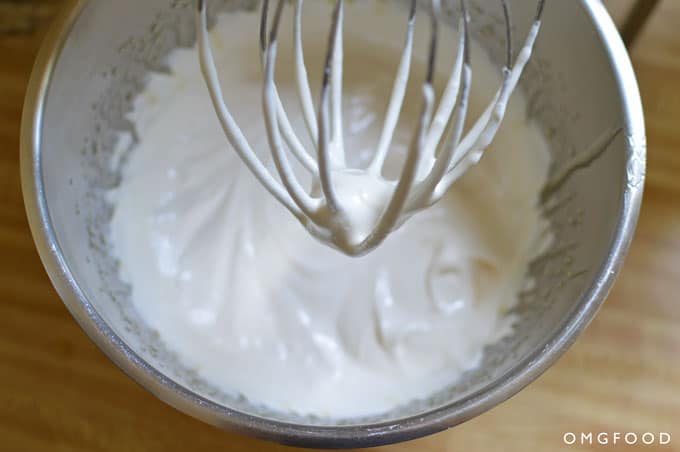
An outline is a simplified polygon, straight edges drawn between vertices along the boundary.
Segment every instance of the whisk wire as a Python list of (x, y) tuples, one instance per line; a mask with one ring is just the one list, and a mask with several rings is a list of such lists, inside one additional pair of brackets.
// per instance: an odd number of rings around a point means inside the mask
[(265, 82), (263, 92), (263, 107), (267, 132), (276, 168), (282, 183), (289, 192), (292, 199), (300, 210), (307, 216), (313, 216), (315, 210), (312, 200), (298, 181), (291, 167), (281, 141), (279, 117), (286, 116), (283, 108), (278, 108), (280, 104), (274, 80), (274, 75), (276, 64), (278, 41), (278, 33), (285, 0), (278, 0), (277, 6), (267, 46), (265, 62)]
[[(420, 184), (416, 186), (407, 204), (406, 211), (412, 214), (416, 207), (424, 204), (428, 205), (436, 187), (451, 164), (456, 149), (461, 138), (468, 109), (469, 97), (471, 89), (471, 77), (469, 37), (469, 19), (465, 0), (460, 0), (460, 36), (457, 56), (452, 76), (443, 96), (430, 133), (427, 146), (437, 147), (446, 126), (446, 137), (439, 146), (445, 148), (440, 152), (433, 151), (434, 163), (429, 173)], [(452, 120), (448, 119), (456, 117)]]
[(438, 29), (438, 15), (437, 0), (433, 0), (430, 7), (431, 31), (431, 36), (425, 80), (422, 87), (422, 103), (420, 119), (418, 123), (405, 161), (399, 178), (393, 193), (387, 206), (373, 230), (357, 247), (356, 252), (363, 253), (381, 244), (398, 223), (416, 180), (417, 175), (422, 162), (427, 138), (427, 132), (431, 126), (435, 97), (433, 86), (436, 60)]
[(303, 0), (296, 0), (295, 8), (294, 29), (294, 60), (298, 93), (303, 114), (306, 125), (310, 138), (315, 146), (318, 146), (318, 127), (316, 115), (313, 104), (313, 100), (304, 57), (304, 52), (302, 42), (302, 16)]
[(490, 145), (501, 124), (510, 97), (514, 91), (525, 68), (530, 58), (541, 27), (541, 20), (540, 15), (533, 24), (512, 69), (505, 72), (502, 87), (498, 93), (495, 101), (480, 119), (482, 123), (480, 128), (466, 137), (460, 145), (461, 150), (459, 158), (454, 161), (452, 166), (437, 188), (438, 193), (434, 201), (440, 199), (456, 180), (480, 159), (484, 150)]
[[(285, 141), (292, 154), (302, 165), (305, 169), (314, 175), (318, 174), (316, 162), (312, 156), (307, 152), (294, 130), (282, 102), (275, 83), (273, 87), (275, 98), (275, 106), (280, 120), (279, 125)], [(283, 10), (281, 3), (278, 4), (275, 14), (276, 24), (276, 28), (272, 27), (269, 33), (269, 40), (267, 31), (269, 4), (269, 0), (264, 0), (263, 3), (260, 25), (262, 27), (260, 31), (260, 41), (262, 65), (264, 71), (266, 63), (268, 43), (278, 35), (278, 28), (280, 25), (281, 14)]]
[(238, 126), (226, 104), (221, 87), (220, 81), (211, 48), (209, 44), (210, 39), (207, 30), (207, 6), (205, 0), (198, 0), (198, 22), (202, 25), (198, 29), (199, 59), (202, 72), (206, 81), (210, 97), (224, 132), (228, 140), (241, 159), (256, 178), (274, 198), (286, 208), (301, 222), (305, 222), (305, 215), (292, 201), (289, 194), (279, 182), (275, 180), (264, 165), (259, 160), (241, 130)]
[(334, 16), (335, 28), (334, 45), (331, 76), (332, 104), (331, 114), (332, 118), (332, 141), (337, 158), (342, 166), (346, 165), (346, 158), (344, 145), (343, 116), (342, 102), (343, 94), (343, 68), (344, 46), (343, 38), (344, 30), (344, 0), (337, 0), (336, 12)]
[(416, 0), (412, 0), (409, 15), (407, 27), (406, 41), (394, 83), (382, 130), (376, 152), (367, 170), (377, 176), (381, 175), (382, 169), (386, 159), (403, 106), (410, 75), (411, 65), (413, 53), (415, 22), (416, 8)]

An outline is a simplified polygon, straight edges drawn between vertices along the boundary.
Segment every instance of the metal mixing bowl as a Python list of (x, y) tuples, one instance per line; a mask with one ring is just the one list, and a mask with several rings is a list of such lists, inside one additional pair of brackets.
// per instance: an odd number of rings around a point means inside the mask
[[(614, 25), (600, 0), (548, 1), (541, 38), (522, 85), (530, 100), (529, 114), (537, 119), (551, 143), (556, 172), (605, 130), (618, 125), (625, 130), (602, 156), (573, 175), (543, 206), (557, 236), (552, 250), (531, 265), (531, 276), (538, 282), (534, 289), (522, 294), (515, 334), (486, 349), (482, 365), (426, 400), (416, 401), (382, 416), (366, 419), (306, 418), (272, 411), (238, 396), (222, 393), (184, 366), (142, 322), (129, 302), (129, 289), (117, 278), (117, 265), (108, 252), (107, 230), (111, 211), (104, 194), (120, 181), (109, 162), (113, 148), (134, 144), (138, 137), (125, 116), (150, 71), (165, 71), (164, 56), (175, 47), (194, 44), (193, 7), (192, 0), (73, 0), (58, 20), (38, 58), (26, 101), (22, 137), (22, 183), (32, 232), (47, 272), (69, 310), (92, 340), (127, 374), (167, 403), (195, 417), (223, 428), (288, 444), (329, 447), (369, 446), (413, 439), (461, 423), (507, 399), (540, 375), (569, 347), (601, 306), (621, 265), (633, 234), (642, 196), (645, 165), (645, 137), (642, 109), (633, 69)], [(502, 26), (497, 0), (476, 0), (474, 11), (487, 11), (487, 15), (474, 14), (473, 33), (496, 61), (503, 61)], [(512, 1), (517, 33), (526, 29), (535, 8), (534, 0)], [(216, 1), (223, 8), (250, 8), (256, 2), (246, 0)]]

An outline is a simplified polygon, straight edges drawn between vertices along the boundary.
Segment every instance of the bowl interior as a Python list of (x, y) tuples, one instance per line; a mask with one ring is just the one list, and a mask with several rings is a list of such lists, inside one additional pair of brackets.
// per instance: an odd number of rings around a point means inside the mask
[[(446, 406), (452, 413), (475, 396), (508, 383), (514, 368), (526, 364), (557, 337), (573, 334), (575, 316), (602, 300), (587, 296), (601, 281), (621, 225), (630, 173), (631, 143), (626, 133), (620, 135), (601, 156), (574, 174), (542, 203), (556, 236), (551, 250), (532, 264), (531, 273), (537, 282), (536, 289), (523, 294), (517, 311), (518, 324), (513, 335), (488, 348), (482, 365), (427, 400), (417, 401), (379, 417), (368, 419), (328, 419), (295, 417), (250, 403), (246, 398), (222, 393), (182, 365), (154, 332), (148, 329), (131, 307), (128, 288), (117, 278), (117, 264), (110, 256), (107, 232), (111, 211), (104, 194), (119, 183), (119, 174), (111, 170), (110, 159), (113, 148), (133, 145), (137, 139), (133, 125), (126, 118), (136, 94), (142, 89), (149, 71), (166, 71), (164, 56), (175, 47), (194, 45), (194, 4), (191, 0), (93, 0), (80, 3), (75, 19), (57, 56), (44, 96), (37, 155), (47, 220), (56, 241), (54, 250), (60, 256), (79, 293), (62, 294), (70, 310), (89, 314), (78, 318), (106, 351), (119, 340), (127, 347), (115, 360), (135, 360), (136, 365), (122, 363), (123, 368), (147, 386), (167, 386), (174, 381), (170, 393), (189, 391), (224, 408), (224, 417), (232, 410), (296, 424), (329, 426), (395, 422)], [(548, 2), (542, 33), (522, 85), (530, 101), (529, 115), (537, 118), (552, 147), (555, 175), (606, 130), (626, 126), (625, 108), (616, 69), (586, 1), (555, 2)], [(488, 11), (484, 16), (473, 14), (473, 33), (497, 62), (504, 58), (501, 13), (496, 0), (476, 0), (473, 9)], [(526, 30), (535, 11), (535, 2), (515, 0), (511, 3), (517, 36)], [(212, 8), (256, 8), (257, 1), (215, 1)], [(175, 403), (191, 413), (199, 398)]]

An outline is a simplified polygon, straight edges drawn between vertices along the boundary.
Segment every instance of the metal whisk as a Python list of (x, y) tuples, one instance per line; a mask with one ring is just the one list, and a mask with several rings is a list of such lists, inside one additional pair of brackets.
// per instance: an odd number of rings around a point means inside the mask
[[(381, 244), (391, 232), (415, 213), (439, 201), (456, 180), (480, 159), (499, 129), (509, 100), (530, 57), (540, 28), (545, 0), (539, 0), (534, 22), (514, 63), (510, 8), (507, 0), (499, 0), (503, 11), (506, 30), (506, 60), (502, 72), (502, 81), (495, 97), (464, 136), (471, 84), (469, 16), (466, 0), (459, 0), (460, 34), (455, 62), (449, 80), (436, 109), (433, 83), (441, 12), (441, 0), (431, 0), (429, 10), (431, 34), (425, 79), (422, 85), (422, 107), (400, 176), (395, 181), (383, 178), (383, 171), (404, 102), (413, 57), (416, 0), (411, 1), (404, 46), (387, 110), (381, 135), (371, 162), (366, 168), (349, 168), (346, 163), (343, 139), (342, 100), (343, 90), (343, 36), (344, 0), (335, 0), (318, 109), (314, 108), (302, 45), (302, 18), (303, 0), (294, 0), (294, 57), (298, 93), (307, 130), (315, 147), (313, 154), (307, 151), (292, 126), (278, 93), (275, 77), (278, 34), (287, 0), (278, 0), (269, 29), (270, 1), (263, 0), (260, 33), (261, 56), (264, 73), (263, 110), (271, 152), (278, 174), (278, 181), (257, 157), (230, 112), (224, 100), (208, 36), (206, 0), (198, 0), (198, 37), (201, 67), (217, 114), (229, 142), (259, 182), (317, 238), (349, 255), (363, 255)], [(291, 168), (290, 153), (312, 177), (311, 187), (306, 191)]]

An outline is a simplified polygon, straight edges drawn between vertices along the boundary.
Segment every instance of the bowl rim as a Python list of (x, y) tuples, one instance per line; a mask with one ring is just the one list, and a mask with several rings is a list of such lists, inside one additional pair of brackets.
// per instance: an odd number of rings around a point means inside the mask
[(416, 416), (382, 423), (341, 426), (320, 426), (296, 424), (246, 414), (211, 401), (172, 380), (143, 359), (112, 330), (88, 300), (71, 271), (60, 248), (50, 216), (45, 196), (41, 163), (41, 135), (45, 102), (56, 65), (72, 27), (89, 0), (68, 0), (47, 34), (36, 60), (26, 94), (21, 127), (21, 176), (23, 196), (30, 227), (39, 255), (51, 281), (69, 311), (92, 341), (126, 374), (161, 400), (183, 412), (220, 428), (258, 438), (295, 446), (334, 448), (375, 446), (410, 440), (438, 432), (471, 419), (513, 396), (547, 370), (573, 343), (579, 334), (590, 322), (608, 294), (620, 269), (633, 237), (639, 214), (645, 178), (646, 141), (643, 111), (638, 86), (631, 61), (614, 23), (600, 0), (580, 0), (598, 33), (613, 69), (623, 106), (627, 152), (626, 182), (617, 225), (608, 256), (588, 290), (583, 296), (578, 308), (541, 348), (534, 351), (515, 365), (495, 382), (458, 401)]

